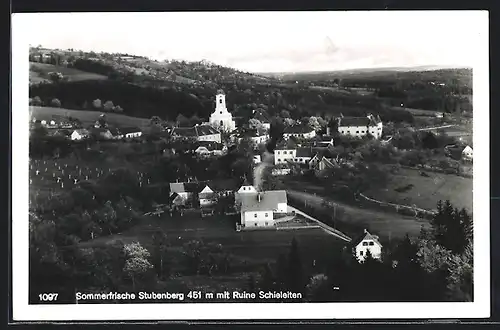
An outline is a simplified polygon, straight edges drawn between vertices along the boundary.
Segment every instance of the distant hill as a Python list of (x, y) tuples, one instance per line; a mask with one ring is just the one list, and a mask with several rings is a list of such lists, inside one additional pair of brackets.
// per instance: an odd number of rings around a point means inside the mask
[(401, 67), (368, 68), (363, 68), (328, 71), (314, 71), (292, 72), (281, 72), (259, 73), (257, 74), (267, 77), (284, 79), (285, 80), (318, 76), (318, 77), (331, 76), (340, 77), (356, 75), (362, 76), (363, 75), (383, 75), (396, 72), (415, 72), (428, 71), (452, 69), (471, 69), (466, 67), (449, 66), (441, 65), (428, 65), (427, 66)]
[(49, 74), (52, 72), (59, 72), (65, 77), (67, 81), (97, 80), (104, 80), (109, 78), (105, 75), (82, 71), (77, 69), (65, 67), (66, 66), (58, 66), (51, 64), (46, 63), (30, 62), (30, 81), (33, 83), (46, 82), (50, 82)]

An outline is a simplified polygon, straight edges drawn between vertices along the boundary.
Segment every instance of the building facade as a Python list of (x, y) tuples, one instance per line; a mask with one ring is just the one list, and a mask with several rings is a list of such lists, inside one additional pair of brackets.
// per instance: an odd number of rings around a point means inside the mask
[(365, 117), (343, 117), (343, 116), (338, 119), (338, 130), (339, 134), (349, 136), (358, 137), (362, 137), (371, 134), (375, 139), (380, 139), (382, 135), (383, 126), (382, 122), (378, 116), (376, 117), (370, 114)]
[(211, 115), (209, 121), (210, 124), (220, 130), (226, 132), (230, 132), (236, 129), (236, 125), (231, 113), (227, 110), (224, 91), (219, 90), (216, 96), (216, 104), (214, 112)]

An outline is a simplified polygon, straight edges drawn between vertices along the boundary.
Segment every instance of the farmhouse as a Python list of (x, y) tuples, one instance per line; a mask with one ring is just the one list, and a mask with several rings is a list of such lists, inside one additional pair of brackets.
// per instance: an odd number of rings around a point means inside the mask
[(294, 137), (296, 137), (306, 139), (311, 139), (315, 137), (316, 135), (316, 131), (312, 128), (306, 125), (295, 125), (293, 126), (289, 126), (285, 127), (284, 131), (283, 136), (284, 139), (288, 139), (293, 136)]
[(244, 138), (246, 137), (250, 139), (254, 145), (265, 143), (269, 140), (269, 135), (266, 133), (257, 129), (253, 129), (249, 130), (244, 131), (246, 132), (241, 133), (239, 138), (238, 141), (240, 141)]
[(230, 180), (215, 180), (207, 182), (199, 193), (198, 196), (201, 207), (211, 206), (217, 202), (220, 197), (225, 197), (233, 195), (238, 187), (240, 183), (236, 180), (228, 179)]
[(219, 90), (216, 96), (216, 106), (214, 112), (210, 115), (209, 123), (213, 126), (225, 132), (229, 132), (233, 131), (236, 127), (235, 121), (233, 120), (232, 115), (227, 109), (226, 106), (225, 95), (223, 91)]
[(352, 242), (354, 253), (359, 262), (363, 262), (367, 254), (368, 249), (374, 259), (381, 259), (382, 247), (381, 243), (378, 241), (379, 237), (371, 234), (365, 229), (362, 235)]
[(196, 154), (201, 157), (217, 156), (221, 156), (222, 155), (227, 151), (227, 147), (221, 145), (214, 142), (209, 142), (204, 141), (200, 142), (198, 147), (195, 151)]
[(462, 151), (462, 158), (466, 160), (472, 160), (473, 158), (473, 149), (469, 146), (467, 145)]
[(109, 130), (111, 134), (114, 139), (122, 139), (124, 137), (120, 130), (118, 128), (112, 127), (108, 129)]
[(241, 202), (241, 195), (248, 194), (255, 194), (257, 193), (257, 189), (252, 185), (249, 185), (248, 183), (244, 183), (235, 193), (235, 205), (239, 205)]
[(177, 205), (185, 205), (193, 201), (194, 195), (199, 193), (204, 185), (203, 183), (195, 182), (177, 182), (169, 184), (170, 190), (170, 198), (174, 194), (178, 195), (172, 201)]
[(379, 116), (376, 117), (370, 114), (365, 117), (343, 117), (342, 115), (338, 119), (338, 130), (339, 134), (360, 137), (366, 136), (367, 134), (371, 134), (374, 138), (379, 139), (382, 135), (382, 131), (383, 125), (381, 120)]
[(328, 152), (323, 152), (325, 153), (318, 153), (310, 160), (309, 164), (309, 168), (314, 170), (317, 171), (324, 171), (325, 169), (338, 167), (338, 165), (337, 160), (332, 157)]
[(269, 130), (271, 125), (271, 122), (270, 117), (263, 109), (259, 109), (257, 110), (253, 110), (253, 118), (259, 121), (262, 125), (264, 129)]
[(176, 127), (172, 129), (171, 136), (174, 138), (193, 138), (199, 141), (204, 141), (221, 143), (221, 133), (209, 125), (201, 124), (203, 125), (196, 125), (193, 127)]
[(241, 229), (267, 228), (275, 226), (275, 214), (280, 213), (287, 213), (287, 200), (286, 191), (282, 190), (275, 191), (267, 191), (254, 193), (240, 194), (239, 199), (241, 204), (240, 208), (241, 216)]
[(275, 150), (274, 154), (275, 160), (275, 165), (282, 164), (290, 163), (307, 164), (313, 157), (317, 151), (309, 147), (303, 148), (299, 148), (293, 149), (279, 149)]
[(77, 129), (73, 131), (70, 136), (71, 140), (78, 141), (76, 140), (81, 140), (89, 137), (90, 136), (90, 132), (86, 129)]
[(120, 128), (120, 133), (126, 138), (134, 138), (142, 136), (142, 132), (140, 128), (136, 127), (122, 127), (124, 128)]

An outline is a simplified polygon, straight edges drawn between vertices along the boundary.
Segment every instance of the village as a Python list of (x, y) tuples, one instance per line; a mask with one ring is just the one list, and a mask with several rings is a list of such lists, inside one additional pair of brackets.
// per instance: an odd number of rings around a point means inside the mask
[[(325, 128), (315, 127), (314, 122), (300, 122), (284, 127), (281, 141), (275, 141), (274, 151), (266, 147), (271, 140), (271, 117), (263, 110), (255, 111), (248, 123), (238, 126), (227, 106), (224, 91), (219, 90), (215, 96), (215, 108), (208, 121), (189, 127), (180, 127), (156, 121), (155, 125), (161, 128), (157, 134), (168, 137), (171, 141), (190, 141), (193, 155), (198, 158), (215, 159), (227, 154), (229, 150), (245, 140), (253, 150), (253, 180), (245, 177), (222, 179), (200, 180), (196, 177), (189, 177), (184, 181), (180, 178), (168, 184), (168, 203), (156, 204), (154, 210), (144, 213), (150, 216), (161, 216), (166, 212), (172, 215), (175, 211), (181, 215), (197, 209), (202, 217), (213, 216), (217, 209), (227, 215), (240, 214), (234, 226), (235, 231), (270, 230), (295, 230), (319, 228), (351, 244), (355, 256), (361, 262), (369, 249), (373, 258), (381, 258), (382, 246), (377, 235), (372, 235), (365, 229), (354, 239), (296, 208), (289, 205), (285, 189), (263, 189), (263, 171), (270, 172), (271, 176), (280, 177), (295, 173), (314, 172), (318, 178), (325, 172), (345, 165), (355, 167), (350, 161), (332, 153), (339, 135), (356, 139), (371, 138), (385, 144), (390, 143), (392, 136), (384, 134), (384, 125), (379, 116), (368, 114), (364, 117), (353, 117), (341, 116), (331, 119)], [(105, 114), (96, 114), (97, 118), (94, 124), (83, 127), (79, 121), (62, 116), (54, 116), (51, 120), (32, 118), (32, 129), (43, 127), (49, 136), (59, 137), (77, 144), (92, 139), (99, 141), (141, 141), (151, 130), (144, 132), (138, 127), (116, 127), (107, 123)], [(97, 168), (93, 174), (87, 170), (71, 173), (58, 166), (58, 170), (51, 172), (52, 180), (62, 187), (75, 186), (92, 178), (97, 178), (105, 173)], [(446, 145), (446, 155), (461, 158), (466, 162), (472, 161), (472, 148), (467, 145)], [(30, 184), (39, 177), (41, 171), (31, 164)], [(138, 173), (140, 185), (159, 184), (149, 178), (145, 181), (142, 173)]]

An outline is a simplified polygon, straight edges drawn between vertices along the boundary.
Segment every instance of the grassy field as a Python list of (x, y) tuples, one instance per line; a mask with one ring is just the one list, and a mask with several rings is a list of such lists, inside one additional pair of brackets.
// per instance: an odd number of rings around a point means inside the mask
[[(370, 190), (365, 193), (368, 197), (383, 201), (407, 205), (411, 205), (415, 204), (418, 207), (430, 210), (435, 209), (437, 201), (449, 199), (453, 205), (460, 208), (464, 207), (472, 212), (472, 195), (473, 179), (460, 177), (460, 176), (428, 172), (429, 177), (424, 177), (419, 174), (419, 171), (410, 169), (402, 169), (399, 173), (392, 176), (389, 183), (385, 189)], [(413, 184), (413, 187), (407, 191), (398, 193), (395, 189)]]
[(119, 239), (125, 243), (137, 241), (147, 248), (152, 248), (152, 235), (156, 230), (161, 229), (167, 234), (173, 252), (180, 249), (182, 245), (192, 240), (200, 240), (206, 243), (222, 244), (223, 250), (231, 254), (239, 262), (250, 265), (263, 265), (268, 262), (273, 262), (282, 254), (287, 254), (289, 250), (291, 241), (294, 237), (297, 239), (305, 267), (311, 266), (314, 259), (317, 266), (326, 264), (335, 253), (339, 253), (344, 245), (342, 241), (326, 233), (322, 229), (314, 228), (295, 230), (260, 230), (236, 232), (235, 223), (239, 215), (231, 216), (214, 216), (202, 218), (198, 213), (187, 213), (183, 216), (166, 217), (145, 216), (141, 224), (123, 233), (108, 237), (99, 238), (80, 244), (84, 246), (103, 246)]
[[(61, 108), (30, 106), (29, 110), (30, 112), (30, 117), (34, 117), (41, 120), (51, 120), (55, 116), (70, 116), (78, 119), (85, 125), (94, 123), (103, 112), (87, 110), (74, 110)], [(146, 118), (131, 117), (122, 114), (110, 113), (105, 113), (109, 124), (120, 127), (129, 126), (136, 126), (142, 128), (149, 126), (150, 120)]]
[(30, 62), (30, 79), (32, 76), (35, 81), (40, 81), (41, 79), (45, 79), (42, 75), (47, 75), (51, 72), (60, 72), (63, 76), (68, 77), (69, 82), (70, 81), (95, 80), (101, 80), (108, 79), (108, 77), (103, 75), (87, 72), (82, 71), (77, 69), (69, 68), (62, 66), (57, 66), (50, 64), (34, 62)]

